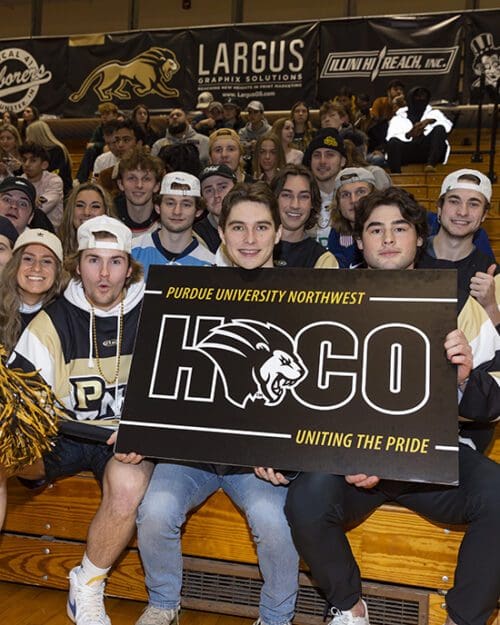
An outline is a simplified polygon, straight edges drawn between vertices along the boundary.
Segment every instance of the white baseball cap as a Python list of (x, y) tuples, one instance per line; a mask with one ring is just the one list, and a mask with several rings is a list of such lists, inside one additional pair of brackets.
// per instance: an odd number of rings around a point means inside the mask
[(207, 108), (214, 99), (214, 98), (211, 92), (205, 91), (206, 92), (201, 92), (198, 96), (196, 107), (197, 110), (203, 110)]
[[(478, 170), (468, 169), (460, 169), (449, 174), (443, 181), (441, 189), (440, 197), (444, 195), (448, 192), (457, 189), (466, 189), (481, 192), (485, 198), (487, 202), (491, 202), (492, 192), (492, 187), (491, 182), (488, 177)], [(461, 179), (465, 175), (472, 176), (478, 179), (477, 183), (468, 179)]]
[[(184, 196), (201, 197), (200, 182), (198, 178), (186, 172), (172, 172), (165, 175), (162, 180), (160, 192), (160, 195), (175, 195)], [(182, 185), (188, 187), (188, 189), (172, 188), (174, 184), (177, 185)]]
[(13, 251), (31, 244), (39, 244), (44, 246), (53, 252), (56, 257), (62, 262), (63, 260), (63, 248), (60, 239), (54, 234), (44, 229), (36, 228), (31, 229), (27, 228), (18, 237), (13, 247)]
[[(97, 249), (104, 249), (119, 250), (130, 254), (132, 247), (132, 232), (127, 226), (117, 219), (105, 215), (101, 215), (90, 219), (81, 224), (77, 230), (78, 250)], [(102, 232), (108, 233), (113, 236), (116, 240), (96, 239), (94, 234)]]

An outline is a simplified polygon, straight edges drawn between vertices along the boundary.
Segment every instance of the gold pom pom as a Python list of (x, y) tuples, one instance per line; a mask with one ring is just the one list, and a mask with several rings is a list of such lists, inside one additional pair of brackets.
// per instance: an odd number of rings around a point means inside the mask
[(53, 439), (57, 434), (59, 420), (66, 418), (64, 410), (51, 389), (43, 380), (37, 371), (29, 373), (16, 369), (8, 369), (4, 364), (5, 349), (0, 346), (0, 465), (11, 473), (33, 463), (52, 447)]

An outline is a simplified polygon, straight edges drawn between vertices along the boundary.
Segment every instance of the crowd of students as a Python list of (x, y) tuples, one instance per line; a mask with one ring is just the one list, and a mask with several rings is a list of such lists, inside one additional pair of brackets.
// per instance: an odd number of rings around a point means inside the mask
[[(100, 105), (101, 122), (87, 146), (75, 183), (66, 177), (72, 159), (32, 106), (19, 133), (12, 119), (0, 126), (0, 340), (8, 355), (9, 366), (39, 372), (69, 412), (51, 451), (30, 465), (12, 470), (0, 465), (0, 526), (6, 510), (8, 476), (15, 474), (35, 486), (81, 470), (91, 470), (102, 483), (102, 502), (90, 527), (84, 560), (69, 573), (68, 616), (78, 625), (110, 625), (104, 603), (105, 578), (137, 528), (150, 602), (136, 625), (168, 625), (178, 622), (182, 579), (181, 529), (188, 512), (221, 487), (246, 515), (255, 541), (263, 580), (257, 625), (287, 625), (292, 622), (298, 587), (298, 551), (306, 560), (328, 602), (329, 625), (369, 625), (368, 607), (361, 597), (359, 570), (345, 538), (344, 525), (360, 519), (384, 501), (397, 501), (437, 521), (469, 525), (459, 556), (454, 586), (447, 596), (447, 625), (484, 625), (495, 608), (500, 591), (499, 499), (499, 466), (482, 455), (491, 440), (500, 409), (496, 361), (500, 350), (496, 263), (482, 224), (492, 201), (492, 186), (486, 175), (472, 169), (455, 171), (444, 178), (437, 204), (437, 222), (404, 190), (393, 187), (387, 170), (386, 152), (391, 140), (421, 145), (409, 156), (421, 158), (426, 145), (434, 156), (430, 127), (448, 128), (446, 121), (426, 117), (430, 94), (419, 87), (405, 106), (402, 85), (391, 83), (385, 102), (375, 102), (371, 113), (363, 96), (355, 97), (346, 90), (320, 108), (320, 130), (312, 128), (306, 103), (296, 102), (288, 116), (268, 125), (260, 101), (247, 104), (248, 124), (241, 120), (238, 102), (214, 102), (210, 92), (199, 95), (199, 113), (192, 120), (183, 109), (172, 109), (164, 138), (152, 125), (147, 108), (138, 104), (130, 118), (121, 119), (116, 105)], [(275, 267), (409, 269), (420, 266), (458, 268), (459, 301), (457, 328), (449, 328), (443, 356), (456, 366), (460, 417), (460, 484), (456, 489), (381, 480), (377, 476), (302, 474), (293, 481), (268, 466), (245, 471), (221, 465), (192, 465), (150, 461), (135, 453), (113, 454), (148, 267), (154, 265), (235, 266), (249, 271)], [(406, 139), (397, 138), (395, 129), (386, 145), (377, 141), (391, 131), (391, 122), (399, 112)], [(398, 156), (395, 170), (410, 154), (398, 145)]]

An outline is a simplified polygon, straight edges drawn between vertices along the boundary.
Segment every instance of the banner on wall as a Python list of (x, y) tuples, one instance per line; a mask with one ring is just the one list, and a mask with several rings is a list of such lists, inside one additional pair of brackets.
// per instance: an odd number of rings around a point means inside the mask
[(465, 46), (464, 91), (468, 101), (476, 102), (479, 95), (480, 76), (484, 73), (485, 81), (485, 101), (489, 100), (494, 101), (494, 95), (497, 84), (500, 79), (500, 11), (483, 11), (467, 14), (467, 26)]
[(58, 113), (62, 111), (67, 95), (66, 79), (67, 71), (67, 54), (66, 39), (52, 38), (48, 39), (33, 39), (6, 41), (1, 41), (0, 58), (0, 109), (20, 113), (27, 107), (35, 103), (41, 112)]
[(324, 101), (333, 97), (341, 86), (348, 86), (356, 93), (366, 93), (373, 97), (385, 95), (388, 83), (395, 78), (401, 80), (408, 90), (411, 86), (421, 85), (429, 88), (433, 99), (446, 99), (452, 101), (457, 98), (460, 67), (460, 49), (464, 18), (460, 15), (418, 17), (396, 16), (388, 18), (341, 20), (322, 22), (320, 26), (320, 66), (318, 92), (318, 101)]
[(69, 93), (68, 101), (64, 108), (64, 114), (69, 117), (93, 115), (99, 103), (112, 101), (122, 108), (132, 108), (141, 102), (153, 110), (189, 105), (195, 94), (192, 69), (185, 54), (189, 37), (188, 31), (174, 31), (169, 33), (142, 33), (106, 36), (102, 45), (72, 46), (68, 47), (68, 63), (72, 69), (67, 78)]
[(457, 404), (456, 371), (443, 354), (444, 337), (456, 324), (456, 275), (449, 271), (379, 271), (367, 270), (325, 272), (303, 269), (247, 271), (234, 268), (195, 268), (168, 266), (151, 267), (116, 445), (117, 452), (133, 451), (156, 458), (246, 466), (270, 466), (284, 470), (317, 470), (341, 474), (364, 473), (394, 479), (455, 484), (458, 477)]
[(198, 92), (210, 91), (218, 101), (230, 97), (240, 101), (243, 105), (250, 100), (261, 100), (266, 109), (290, 109), (294, 102), (300, 99), (313, 103), (316, 90), (316, 59), (318, 44), (318, 23), (270, 25), (261, 24), (249, 26), (227, 27), (191, 30), (197, 60), (196, 81)]

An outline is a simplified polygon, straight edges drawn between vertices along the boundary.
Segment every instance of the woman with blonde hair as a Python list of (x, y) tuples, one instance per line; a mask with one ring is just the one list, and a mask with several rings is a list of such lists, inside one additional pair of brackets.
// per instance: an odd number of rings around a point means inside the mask
[(298, 165), (302, 164), (303, 156), (303, 151), (296, 149), (293, 143), (295, 132), (294, 123), (292, 119), (284, 117), (276, 120), (272, 127), (272, 133), (280, 138), (285, 156), (286, 163)]
[(22, 141), (19, 132), (15, 126), (7, 123), (0, 124), (0, 181), (9, 176), (18, 175), (22, 175), (22, 168), (21, 157), (19, 153), (19, 149)]
[(210, 163), (214, 165), (225, 164), (234, 172), (237, 178), (238, 182), (249, 182), (253, 179), (244, 172), (243, 153), (239, 135), (233, 130), (229, 128), (221, 128), (211, 133), (209, 137), (209, 151)]
[(64, 195), (66, 196), (71, 190), (73, 185), (72, 176), (72, 164), (70, 155), (65, 145), (57, 139), (47, 123), (40, 120), (31, 122), (26, 130), (26, 141), (35, 143), (46, 149), (49, 155), (49, 166), (48, 170), (57, 174), (62, 178), (64, 187)]
[(58, 236), (61, 239), (65, 258), (77, 251), (77, 229), (83, 222), (93, 217), (99, 216), (104, 214), (112, 217), (116, 217), (115, 208), (111, 197), (108, 192), (99, 185), (95, 183), (88, 182), (80, 185), (72, 190), (66, 201), (62, 221), (58, 231)]
[(255, 179), (264, 181), (270, 183), (276, 173), (286, 165), (285, 156), (280, 138), (273, 133), (269, 133), (258, 138), (255, 147), (253, 158), (253, 171)]
[(12, 351), (22, 331), (41, 308), (47, 305), (61, 294), (66, 282), (66, 274), (63, 268), (63, 252), (61, 243), (55, 235), (43, 229), (26, 229), (17, 239), (14, 245), (12, 256), (4, 268), (0, 288), (0, 342), (8, 354)]

